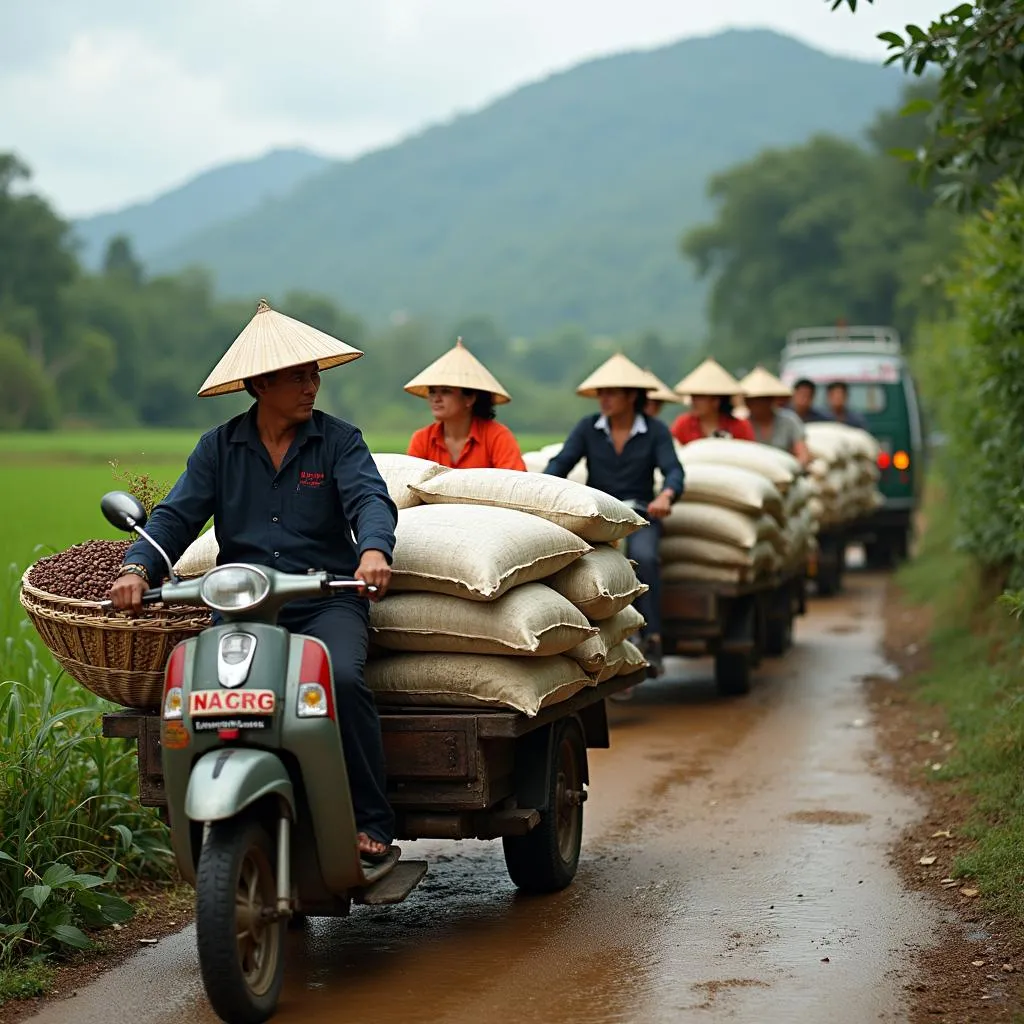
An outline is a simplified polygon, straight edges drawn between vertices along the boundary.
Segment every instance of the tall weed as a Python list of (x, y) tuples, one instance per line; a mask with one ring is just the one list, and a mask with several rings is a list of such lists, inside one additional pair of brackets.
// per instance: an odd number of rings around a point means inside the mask
[(0, 626), (0, 819), (0, 966), (18, 956), (65, 946), (81, 946), (86, 939), (81, 929), (123, 920), (127, 906), (103, 890), (119, 874), (165, 876), (171, 867), (165, 828), (154, 814), (138, 805), (135, 750), (127, 741), (103, 739), (100, 734), (100, 715), (114, 707), (90, 694), (63, 673), (41, 643), (16, 601), (20, 570), (11, 565)]

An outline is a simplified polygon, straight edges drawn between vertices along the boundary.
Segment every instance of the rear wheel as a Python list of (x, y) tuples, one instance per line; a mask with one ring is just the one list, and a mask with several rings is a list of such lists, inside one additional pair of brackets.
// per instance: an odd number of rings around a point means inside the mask
[(793, 621), (790, 614), (783, 618), (769, 618), (766, 623), (765, 638), (765, 652), (768, 656), (777, 657), (785, 654), (792, 645), (793, 635)]
[(750, 693), (752, 667), (749, 653), (719, 652), (715, 657), (715, 680), (718, 693), (723, 696), (738, 696)]
[(578, 719), (571, 717), (556, 723), (547, 783), (547, 809), (541, 812), (540, 823), (524, 836), (507, 836), (502, 839), (506, 866), (511, 880), (521, 890), (534, 893), (557, 892), (570, 884), (577, 871), (582, 841), (584, 790), (587, 760), (585, 739)]
[(215, 1012), (229, 1024), (261, 1024), (275, 1014), (282, 986), (284, 965), (283, 946), (284, 921), (275, 917), (276, 903), (275, 852), (265, 829), (257, 821), (238, 818), (212, 824), (200, 855), (196, 880), (196, 926), (199, 963), (206, 993)]

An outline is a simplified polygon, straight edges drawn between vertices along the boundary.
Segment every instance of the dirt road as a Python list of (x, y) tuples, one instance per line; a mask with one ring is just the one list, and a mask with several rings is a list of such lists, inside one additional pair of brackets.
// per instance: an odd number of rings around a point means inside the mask
[[(357, 911), (349, 921), (318, 921), (290, 937), (288, 979), (278, 1019), (281, 1024), (356, 1021), (378, 1024), (467, 1024), (499, 1019), (503, 1024), (727, 1021), (848, 1024), (904, 1020), (912, 949), (929, 943), (938, 915), (920, 896), (903, 891), (886, 849), (917, 813), (912, 801), (868, 769), (874, 742), (859, 679), (886, 670), (878, 655), (883, 578), (851, 575), (846, 597), (816, 602), (798, 629), (798, 645), (785, 659), (766, 663), (754, 694), (740, 701), (715, 698), (706, 662), (669, 661), (669, 678), (643, 687), (632, 703), (613, 706), (612, 750), (593, 752), (583, 862), (574, 886), (553, 898), (519, 898), (506, 877), (499, 844), (419, 842), (407, 849), (431, 862), (429, 878), (405, 905), (377, 911)], [(65, 1002), (52, 1004), (32, 1020), (37, 1024), (181, 1024), (216, 1020), (202, 997), (191, 929), (154, 947)]]

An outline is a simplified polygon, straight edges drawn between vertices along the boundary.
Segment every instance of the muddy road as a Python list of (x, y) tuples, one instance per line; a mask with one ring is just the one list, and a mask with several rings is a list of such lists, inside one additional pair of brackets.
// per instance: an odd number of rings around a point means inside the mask
[[(430, 860), (430, 874), (405, 905), (372, 911), (358, 909), (348, 921), (317, 920), (290, 937), (286, 987), (278, 1022), (432, 1024), (670, 1022), (717, 1020), (846, 1024), (905, 1020), (913, 950), (929, 944), (938, 915), (922, 897), (903, 890), (886, 852), (917, 811), (912, 801), (868, 768), (874, 742), (859, 679), (886, 670), (878, 654), (884, 577), (851, 574), (846, 595), (834, 601), (813, 601), (810, 615), (798, 624), (798, 645), (785, 659), (767, 662), (750, 697), (726, 702), (715, 697), (708, 663), (670, 660), (668, 679), (643, 686), (632, 703), (613, 705), (612, 750), (593, 752), (583, 858), (575, 885), (556, 897), (520, 898), (506, 876), (499, 843), (407, 843), (407, 854)], [(147, 950), (71, 998), (45, 1007), (34, 1024), (179, 1024), (216, 1021), (202, 994), (190, 929)]]

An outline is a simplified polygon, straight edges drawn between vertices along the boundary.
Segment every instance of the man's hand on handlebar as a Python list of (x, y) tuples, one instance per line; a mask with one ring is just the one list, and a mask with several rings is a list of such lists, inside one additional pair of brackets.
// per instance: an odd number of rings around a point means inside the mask
[(374, 550), (368, 550), (364, 553), (354, 574), (355, 578), (361, 580), (367, 585), (376, 587), (377, 591), (368, 595), (370, 601), (378, 601), (385, 596), (391, 581), (391, 568), (382, 552)]
[(133, 573), (127, 573), (118, 578), (111, 587), (110, 594), (110, 599), (115, 609), (136, 614), (142, 612), (142, 596), (149, 588), (147, 582), (138, 575)]

